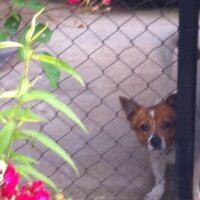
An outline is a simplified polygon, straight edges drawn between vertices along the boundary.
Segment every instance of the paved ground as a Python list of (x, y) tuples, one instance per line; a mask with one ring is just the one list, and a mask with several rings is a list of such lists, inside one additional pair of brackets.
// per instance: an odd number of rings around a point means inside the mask
[[(86, 83), (86, 87), (82, 88), (79, 84), (70, 77), (63, 74), (58, 89), (52, 92), (74, 109), (88, 128), (89, 132), (86, 136), (81, 130), (60, 113), (56, 113), (44, 104), (34, 105), (36, 110), (48, 119), (46, 123), (35, 125), (36, 129), (41, 130), (57, 140), (73, 157), (80, 171), (80, 177), (76, 176), (63, 162), (50, 152), (40, 146), (32, 150), (28, 145), (16, 144), (18, 151), (33, 155), (41, 161), (40, 170), (53, 178), (59, 186), (65, 190), (66, 194), (72, 196), (74, 200), (142, 200), (145, 194), (152, 188), (153, 180), (147, 153), (137, 142), (134, 134), (131, 130), (119, 105), (118, 96), (122, 95), (133, 98), (143, 104), (149, 105), (176, 90), (176, 56), (173, 52), (178, 22), (176, 10), (171, 8), (161, 11), (157, 9), (143, 9), (138, 6), (136, 10), (125, 7), (115, 7), (110, 13), (92, 15), (76, 11), (72, 13), (65, 4), (52, 2), (47, 4), (47, 11), (42, 18), (43, 21), (48, 20), (54, 32), (52, 41), (47, 45), (39, 45), (37, 49), (46, 49), (58, 56), (77, 69)], [(21, 65), (13, 59), (6, 65), (2, 66), (1, 71), (0, 85), (7, 89), (14, 87), (21, 71)], [(170, 200), (174, 198), (173, 166), (169, 166), (167, 191), (163, 200)], [(46, 90), (51, 90), (46, 80), (42, 77), (36, 86)], [(42, 72), (37, 63), (33, 63), (31, 78)], [(26, 13), (27, 19), (30, 15)], [(14, 65), (14, 69), (9, 68)]]

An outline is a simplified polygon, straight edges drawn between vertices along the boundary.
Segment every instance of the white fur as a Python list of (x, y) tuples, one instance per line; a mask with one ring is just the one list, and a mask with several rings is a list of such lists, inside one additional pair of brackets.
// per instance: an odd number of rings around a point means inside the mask
[(164, 151), (152, 151), (150, 155), (150, 161), (152, 164), (152, 168), (155, 179), (155, 183), (154, 186), (150, 192), (145, 196), (144, 200), (161, 200), (162, 197), (165, 191), (165, 184), (166, 182), (165, 177), (166, 167), (168, 162), (176, 163), (175, 162), (175, 152), (172, 150), (167, 149)]
[(149, 151), (153, 151), (153, 147), (150, 143), (150, 141), (153, 136), (153, 134), (150, 134), (152, 135), (148, 138), (148, 142), (147, 147)]
[[(167, 149), (163, 151), (151, 151), (150, 156), (150, 161), (152, 165), (152, 168), (155, 179), (155, 183), (154, 186), (150, 192), (145, 196), (144, 200), (161, 200), (163, 195), (165, 191), (165, 184), (166, 182), (165, 175), (167, 163), (171, 163), (175, 164), (175, 151), (173, 146), (172, 149)], [(193, 200), (200, 200), (200, 156), (198, 155), (195, 158), (194, 168), (193, 185)], [(200, 154), (199, 153), (200, 151), (195, 150), (197, 151), (196, 154)]]
[(150, 110), (149, 114), (154, 120), (155, 116), (155, 111), (154, 110)]
[(165, 150), (167, 146), (165, 139), (162, 137), (161, 138), (162, 144), (161, 142), (162, 146), (162, 150)]

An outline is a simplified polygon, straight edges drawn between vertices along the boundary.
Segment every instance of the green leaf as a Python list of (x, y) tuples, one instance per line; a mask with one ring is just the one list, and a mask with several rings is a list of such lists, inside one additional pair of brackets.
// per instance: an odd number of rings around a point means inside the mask
[(0, 32), (0, 42), (5, 41), (7, 38), (7, 36), (5, 32)]
[(26, 179), (27, 182), (31, 182), (31, 179), (29, 175), (26, 174), (28, 173), (26, 173), (22, 170), (18, 169), (18, 172), (21, 176), (22, 177), (25, 179)]
[(21, 20), (21, 16), (19, 14), (13, 13), (6, 21), (4, 25), (5, 29), (5, 30), (8, 34), (12, 34), (16, 33), (19, 27)]
[(23, 47), (23, 45), (17, 42), (7, 41), (3, 41), (5, 42), (0, 42), (0, 48), (12, 48), (10, 47), (14, 48), (17, 47), (15, 48), (22, 47)]
[(65, 63), (61, 60), (52, 56), (47, 55), (43, 53), (35, 55), (32, 55), (32, 58), (38, 61), (39, 61), (44, 64), (49, 64), (53, 67), (65, 72), (69, 74), (78, 81), (84, 86), (84, 83), (82, 79), (78, 73), (71, 67), (67, 64)]
[(2, 117), (5, 121), (6, 118), (7, 121), (12, 120), (16, 120), (22, 122), (27, 122), (27, 123), (31, 122), (31, 123), (44, 121), (45, 120), (41, 117), (33, 113), (31, 109), (27, 108), (29, 109), (18, 108), (16, 107), (13, 107), (3, 110), (0, 111), (0, 120)]
[(23, 164), (29, 165), (33, 164), (37, 164), (40, 163), (36, 160), (28, 156), (20, 154), (15, 153), (11, 156), (11, 160), (19, 162)]
[[(60, 70), (59, 70), (50, 64), (46, 63), (41, 63), (44, 70), (45, 74), (46, 75), (48, 80), (49, 80), (50, 84), (53, 88), (56, 88), (58, 84), (58, 82), (60, 78)], [(50, 55), (49, 53), (45, 52), (43, 53), (46, 55)]]
[(1, 118), (7, 121), (10, 120), (14, 120), (14, 118), (16, 114), (17, 108), (15, 107), (13, 108), (9, 108), (4, 110), (0, 110), (0, 118)]
[(14, 140), (14, 141), (19, 140), (26, 140), (27, 138), (24, 134), (23, 135), (21, 131), (17, 129), (14, 134), (14, 138), (13, 136)]
[(6, 151), (11, 141), (11, 140), (13, 133), (13, 132), (15, 128), (16, 127), (14, 122), (12, 121), (8, 122), (0, 131), (0, 155)]
[(33, 35), (32, 42), (35, 41), (33, 42), (45, 43), (49, 42), (51, 38), (52, 34), (52, 31), (49, 29), (47, 24), (38, 23), (35, 28), (35, 31)]
[(30, 122), (35, 123), (43, 121), (45, 121), (45, 119), (32, 112), (32, 110), (30, 109), (25, 109), (27, 110), (20, 109), (18, 117), (18, 120), (24, 122)]
[(28, 27), (25, 27), (23, 31), (20, 34), (18, 38), (18, 41), (19, 43), (24, 45), (24, 47), (23, 48), (19, 48), (18, 50), (18, 54), (19, 60), (23, 62), (24, 61), (30, 58), (33, 52), (33, 50), (31, 46), (31, 45), (26, 44), (26, 35), (28, 31), (30, 28), (30, 26), (26, 26)]
[(47, 43), (51, 38), (52, 33), (48, 27), (48, 24), (38, 23), (35, 28), (35, 31), (33, 35), (32, 41), (41, 42)]
[(25, 38), (27, 33), (30, 28), (30, 25), (28, 25), (25, 27), (24, 28), (20, 33), (18, 38), (18, 42), (21, 44), (25, 45), (26, 43), (26, 42)]
[(5, 124), (7, 123), (7, 121), (4, 117), (4, 115), (3, 117), (0, 113), (0, 121)]
[(45, 10), (43, 9), (42, 8), (39, 12), (34, 15), (31, 21), (31, 25), (26, 34), (25, 39), (26, 43), (29, 44), (30, 43), (34, 33), (35, 32), (36, 22), (37, 17)]
[(25, 6), (25, 0), (12, 0), (12, 3), (13, 5), (22, 7)]
[(15, 165), (16, 170), (21, 174), (22, 171), (24, 173), (22, 174), (27, 174), (31, 176), (36, 178), (37, 179), (42, 181), (53, 189), (57, 192), (59, 191), (56, 185), (47, 177), (43, 174), (32, 167), (33, 166), (27, 165)]
[(52, 106), (54, 108), (63, 113), (70, 119), (80, 126), (86, 133), (87, 131), (87, 130), (83, 123), (81, 121), (75, 113), (65, 104), (59, 100), (52, 94), (46, 91), (38, 90), (34, 90), (30, 91), (22, 97), (22, 103), (23, 103), (34, 100), (40, 100), (45, 102)]
[(42, 63), (42, 66), (44, 70), (46, 76), (49, 81), (50, 85), (54, 88), (57, 88), (59, 79), (60, 79), (60, 74), (61, 74), (59, 70), (51, 66), (50, 64)]
[(23, 77), (21, 81), (20, 87), (21, 86), (18, 91), (18, 95), (17, 93), (18, 98), (19, 98), (26, 93), (27, 93), (30, 87), (30, 83), (28, 78), (27, 77)]
[(25, 130), (21, 131), (27, 136), (36, 140), (41, 143), (55, 153), (68, 163), (71, 168), (78, 174), (79, 174), (78, 170), (74, 162), (64, 149), (53, 140), (47, 136), (39, 132), (32, 130)]
[(31, 46), (27, 45), (22, 48), (19, 48), (18, 50), (18, 54), (20, 61), (25, 61), (31, 58), (32, 52), (33, 54), (33, 48), (32, 50)]
[[(47, 24), (39, 23), (35, 25), (35, 29), (32, 36), (31, 42), (34, 42), (45, 43), (49, 42), (52, 36), (52, 31), (49, 29)], [(27, 26), (20, 35), (19, 40), (20, 43), (25, 44), (26, 42), (25, 38), (27, 33), (31, 26)]]
[(8, 99), (13, 98), (17, 96), (17, 91), (15, 90), (9, 90), (11, 91), (7, 91), (0, 94), (0, 99)]
[(27, 180), (27, 182), (31, 182), (31, 179), (28, 173), (24, 171), (23, 172), (23, 168), (22, 171), (19, 167), (18, 170), (16, 165), (15, 168), (20, 175), (21, 176)]
[(39, 11), (44, 8), (44, 5), (38, 1), (36, 0), (30, 0), (26, 3), (28, 3), (28, 7), (32, 10), (37, 12), (38, 11)]

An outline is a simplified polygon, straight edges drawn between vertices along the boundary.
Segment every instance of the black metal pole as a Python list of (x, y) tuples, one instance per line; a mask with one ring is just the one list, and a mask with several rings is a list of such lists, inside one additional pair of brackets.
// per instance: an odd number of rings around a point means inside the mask
[(176, 200), (192, 200), (192, 182), (193, 172), (194, 142), (195, 120), (195, 111), (196, 89), (197, 60), (198, 31), (199, 5), (199, 0), (180, 0), (179, 28), (179, 48), (178, 71), (178, 87), (177, 110), (177, 122), (176, 145)]

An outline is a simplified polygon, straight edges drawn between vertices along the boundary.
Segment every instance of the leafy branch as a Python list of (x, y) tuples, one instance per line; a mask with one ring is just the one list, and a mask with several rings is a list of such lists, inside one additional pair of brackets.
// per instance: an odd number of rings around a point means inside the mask
[[(39, 178), (57, 192), (59, 191), (56, 185), (47, 177), (36, 170), (33, 166), (38, 163), (36, 160), (30, 157), (14, 152), (13, 145), (17, 140), (27, 140), (30, 142), (34, 141), (40, 143), (52, 151), (61, 158), (78, 174), (78, 169), (68, 153), (52, 139), (43, 133), (32, 130), (23, 129), (23, 125), (27, 123), (36, 123), (46, 120), (33, 111), (34, 110), (26, 104), (35, 101), (40, 101), (44, 102), (63, 114), (74, 122), (79, 125), (84, 132), (88, 131), (77, 115), (72, 111), (70, 107), (61, 101), (53, 94), (47, 91), (35, 89), (33, 89), (34, 84), (38, 81), (38, 76), (32, 82), (29, 80), (30, 62), (32, 60), (39, 62), (41, 67), (42, 67), (51, 86), (57, 87), (61, 72), (67, 73), (77, 80), (80, 84), (84, 86), (84, 83), (79, 74), (71, 67), (60, 59), (52, 56), (47, 52), (38, 52), (33, 48), (34, 44), (39, 42), (44, 43), (48, 42), (51, 38), (52, 33), (48, 27), (48, 24), (37, 23), (37, 19), (44, 10), (43, 7), (39, 12), (35, 14), (30, 23), (19, 36), (18, 42), (10, 41), (4, 41), (0, 42), (0, 48), (17, 48), (20, 61), (24, 63), (23, 71), (18, 84), (16, 88), (12, 90), (2, 92), (0, 95), (0, 99), (14, 99), (15, 103), (9, 107), (0, 111), (0, 121), (3, 125), (3, 127), (0, 131), (0, 159), (7, 161), (13, 160), (17, 163), (16, 166), (17, 171), (24, 177), (29, 180), (32, 177)], [(13, 0), (14, 4), (24, 5), (25, 1), (21, 0)], [(12, 16), (16, 20), (20, 20), (20, 16)], [(9, 29), (11, 33), (13, 30)]]

